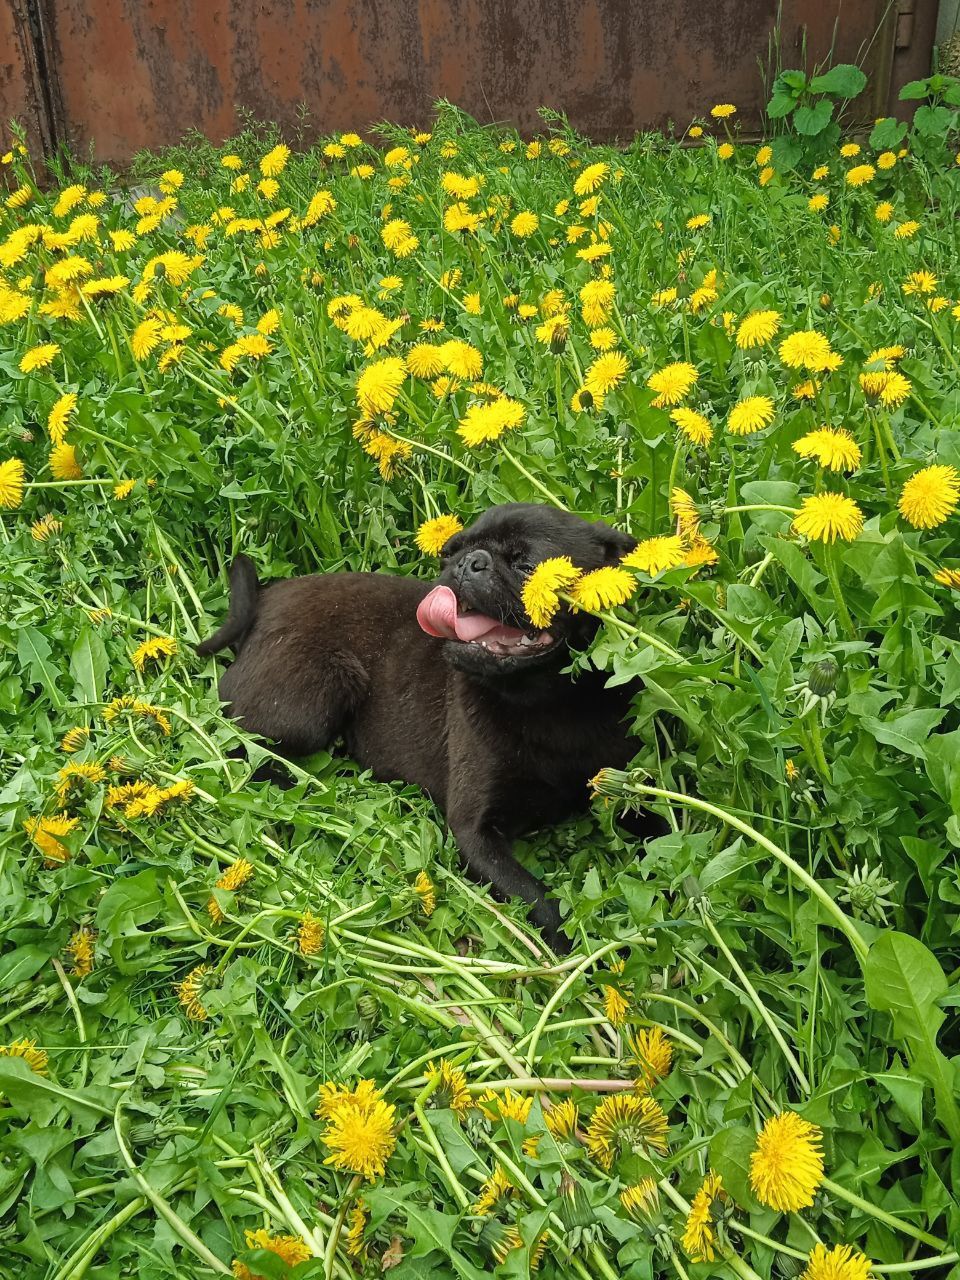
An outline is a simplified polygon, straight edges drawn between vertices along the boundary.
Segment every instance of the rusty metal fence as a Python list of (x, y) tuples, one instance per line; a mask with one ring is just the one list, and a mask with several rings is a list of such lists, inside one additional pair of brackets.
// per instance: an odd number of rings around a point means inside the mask
[(63, 143), (108, 162), (124, 163), (140, 148), (172, 144), (194, 127), (218, 142), (237, 130), (244, 109), (307, 141), (339, 129), (362, 130), (378, 120), (423, 125), (439, 97), (452, 101), (482, 122), (505, 121), (535, 132), (541, 105), (563, 110), (576, 128), (597, 140), (627, 140), (640, 129), (681, 126), (719, 100), (736, 102), (742, 129), (757, 132), (765, 95), (761, 71), (771, 66), (771, 48), (782, 66), (811, 66), (825, 58), (859, 63), (871, 78), (862, 114), (895, 112), (899, 85), (928, 69), (936, 24), (938, 0), (516, 0), (0, 0), (0, 120), (20, 119), (45, 151)]

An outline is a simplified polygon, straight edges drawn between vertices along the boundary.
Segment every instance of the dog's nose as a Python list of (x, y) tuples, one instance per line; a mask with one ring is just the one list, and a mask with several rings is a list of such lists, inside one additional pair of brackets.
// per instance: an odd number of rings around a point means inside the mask
[(477, 577), (489, 571), (492, 566), (492, 558), (486, 550), (480, 549), (470, 551), (464, 557), (460, 564), (461, 578)]

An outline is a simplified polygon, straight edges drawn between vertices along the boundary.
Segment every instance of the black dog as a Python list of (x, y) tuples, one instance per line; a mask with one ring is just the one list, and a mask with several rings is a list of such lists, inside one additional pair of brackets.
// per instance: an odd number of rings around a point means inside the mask
[(205, 656), (231, 645), (238, 656), (220, 681), (220, 696), (246, 730), (273, 741), (291, 757), (325, 748), (341, 734), (349, 754), (380, 779), (419, 784), (444, 812), (470, 873), (503, 897), (519, 895), (532, 905), (532, 916), (558, 943), (559, 912), (539, 881), (512, 857), (511, 842), (520, 832), (554, 822), (588, 805), (587, 780), (605, 765), (623, 767), (633, 755), (624, 723), (635, 688), (628, 684), (607, 690), (602, 673), (562, 674), (572, 649), (584, 649), (597, 629), (594, 618), (563, 607), (546, 630), (532, 629), (520, 598), (525, 579), (540, 561), (565, 554), (583, 571), (614, 564), (637, 543), (611, 527), (543, 506), (511, 503), (490, 509), (471, 527), (453, 536), (443, 548), (443, 570), (436, 584), (376, 573), (342, 573), (301, 577), (260, 588), (252, 562), (239, 555), (231, 568), (229, 613), (223, 626), (197, 650)]

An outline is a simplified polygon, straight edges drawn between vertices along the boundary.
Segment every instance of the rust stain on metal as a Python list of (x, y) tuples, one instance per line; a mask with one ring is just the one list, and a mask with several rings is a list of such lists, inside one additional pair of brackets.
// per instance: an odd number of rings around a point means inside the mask
[(54, 140), (48, 125), (40, 73), (26, 6), (21, 0), (13, 0), (8, 4), (0, 4), (0, 150), (6, 151), (12, 139), (7, 126), (9, 121), (18, 120), (26, 128), (29, 146), (33, 152), (51, 149)]
[[(99, 158), (123, 162), (139, 149), (173, 143), (193, 128), (218, 141), (239, 129), (243, 109), (278, 124), (294, 142), (345, 129), (363, 130), (379, 120), (424, 126), (436, 98), (448, 98), (481, 122), (507, 121), (529, 134), (540, 129), (539, 106), (563, 110), (575, 128), (597, 140), (627, 140), (640, 129), (685, 125), (719, 100), (736, 102), (742, 129), (758, 130), (765, 91), (760, 76), (777, 16), (777, 0), (530, 0), (228, 0), (34, 0), (44, 17), (48, 65), (55, 70), (69, 137), (82, 150), (93, 144)], [(808, 66), (832, 52), (833, 61), (857, 61), (877, 77), (884, 101), (892, 62), (892, 13), (887, 0), (783, 0), (781, 8), (781, 63), (801, 66), (804, 31)], [(301, 128), (299, 104), (309, 112)], [(891, 34), (875, 40), (880, 25)]]

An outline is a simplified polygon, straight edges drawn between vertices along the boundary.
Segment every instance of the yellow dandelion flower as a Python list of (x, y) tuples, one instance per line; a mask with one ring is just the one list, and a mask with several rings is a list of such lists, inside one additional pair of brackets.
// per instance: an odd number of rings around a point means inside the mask
[(685, 555), (683, 563), (685, 567), (695, 569), (719, 563), (719, 556), (712, 544), (698, 534), (693, 539)]
[(19, 363), (19, 367), (22, 372), (28, 373), (49, 367), (60, 353), (60, 346), (55, 343), (45, 343), (33, 347), (24, 354)]
[(609, 172), (609, 166), (602, 162), (597, 162), (583, 168), (574, 183), (573, 192), (577, 197), (590, 195), (601, 187)]
[(525, 408), (518, 402), (504, 396), (490, 403), (472, 405), (466, 412), (457, 429), (459, 437), (470, 447), (498, 439), (506, 431), (520, 427), (525, 419)]
[(727, 1200), (720, 1176), (710, 1170), (693, 1198), (686, 1222), (681, 1244), (693, 1262), (714, 1262), (716, 1255), (717, 1233), (714, 1218), (714, 1205), (717, 1200)]
[(370, 1081), (360, 1081), (355, 1091), (340, 1093), (332, 1111), (325, 1116), (326, 1125), (320, 1139), (330, 1152), (323, 1162), (340, 1171), (362, 1176), (371, 1181), (385, 1173), (386, 1165), (396, 1145), (395, 1106), (386, 1102)]
[(737, 109), (735, 105), (726, 103), (713, 106), (710, 111), (710, 115), (715, 119), (726, 119), (732, 116), (736, 113)]
[(103, 767), (96, 763), (83, 761), (69, 763), (59, 770), (56, 791), (58, 802), (63, 806), (69, 801), (72, 792), (86, 784), (96, 784), (102, 782), (106, 775)]
[[(237, 892), (248, 883), (254, 873), (254, 865), (244, 858), (238, 858), (219, 876), (215, 884), (215, 888), (227, 892)], [(216, 898), (213, 894), (208, 901), (206, 909), (215, 923), (222, 923), (225, 914)]]
[(827, 194), (823, 193), (818, 193), (808, 199), (808, 207), (811, 212), (822, 212), (829, 206), (829, 198)]
[(793, 1112), (786, 1111), (767, 1119), (758, 1137), (750, 1162), (750, 1181), (752, 1189), (763, 1204), (783, 1212), (794, 1212), (812, 1205), (815, 1194), (823, 1179), (824, 1171), (820, 1129)]
[(899, 240), (912, 238), (920, 230), (920, 223), (915, 220), (908, 220), (896, 227), (894, 231), (894, 238)]
[(960, 570), (943, 567), (937, 570), (933, 574), (934, 580), (940, 584), (949, 588), (960, 591)]
[(515, 1194), (515, 1189), (508, 1176), (501, 1165), (497, 1163), (494, 1168), (493, 1175), (482, 1184), (477, 1198), (471, 1208), (472, 1213), (479, 1216), (486, 1216), (504, 1198)]
[(853, 471), (860, 465), (862, 453), (860, 447), (848, 430), (823, 427), (808, 433), (793, 443), (792, 448), (801, 457), (814, 459), (822, 466), (835, 471)]
[(578, 1105), (569, 1098), (544, 1110), (543, 1114), (545, 1126), (553, 1138), (557, 1141), (563, 1138), (571, 1138), (575, 1135), (579, 1119)]
[(937, 285), (937, 276), (928, 270), (919, 270), (913, 272), (903, 284), (901, 289), (905, 295), (925, 295), (934, 293)]
[(355, 1258), (361, 1258), (365, 1256), (366, 1248), (363, 1238), (368, 1220), (366, 1206), (362, 1198), (358, 1200), (347, 1217), (348, 1227), (345, 1238), (345, 1246), (348, 1256)]
[(822, 493), (804, 499), (800, 509), (793, 522), (793, 528), (795, 532), (811, 540), (830, 542), (837, 540), (854, 541), (863, 529), (864, 518), (861, 510), (855, 501), (844, 495), (833, 493)]
[(569, 589), (575, 607), (593, 612), (616, 607), (626, 602), (637, 591), (638, 583), (634, 576), (621, 567), (606, 566), (582, 575)]
[(615, 297), (615, 287), (612, 281), (605, 279), (598, 279), (587, 282), (579, 292), (582, 316), (588, 327), (595, 328), (606, 322)]
[(685, 225), (688, 230), (697, 230), (706, 227), (711, 221), (711, 216), (705, 213), (701, 213), (688, 218)]
[(62, 522), (50, 514), (47, 514), (32, 523), (30, 527), (31, 538), (37, 542), (45, 542), (62, 530)]
[(621, 563), (625, 567), (639, 570), (646, 573), (651, 577), (655, 577), (660, 573), (683, 565), (688, 545), (684, 537), (668, 535), (660, 535), (643, 540), (631, 551), (622, 558)]
[(770, 163), (773, 155), (772, 147), (765, 145), (759, 148), (755, 156), (755, 162), (758, 167), (763, 167)]
[(202, 1000), (208, 977), (211, 973), (209, 966), (201, 964), (190, 971), (181, 983), (175, 984), (174, 991), (179, 1002), (190, 1019), (196, 1021), (204, 1021), (209, 1017), (208, 1012), (203, 1004)]
[(892, 218), (894, 210), (893, 203), (886, 201), (882, 201), (877, 204), (874, 211), (875, 220), (881, 223), (886, 223)]
[(595, 1109), (590, 1119), (585, 1138), (588, 1153), (606, 1170), (610, 1171), (615, 1157), (621, 1149), (638, 1153), (654, 1151), (664, 1155), (667, 1150), (668, 1119), (661, 1106), (651, 1097), (632, 1094), (615, 1094), (604, 1098)]
[(649, 1092), (659, 1080), (667, 1076), (671, 1070), (673, 1055), (672, 1044), (659, 1026), (639, 1030), (627, 1036), (631, 1057), (631, 1063), (639, 1068), (640, 1074), (634, 1085), (638, 1091)]
[(656, 1179), (652, 1177), (645, 1177), (635, 1184), (629, 1185), (622, 1190), (619, 1197), (623, 1208), (632, 1219), (638, 1222), (648, 1222), (656, 1216), (659, 1210), (659, 1190)]
[[(300, 1237), (273, 1235), (265, 1229), (254, 1230), (248, 1229), (245, 1232), (245, 1242), (248, 1249), (262, 1249), (274, 1253), (289, 1267), (293, 1267), (313, 1257), (312, 1251)], [(260, 1280), (244, 1263), (234, 1260), (231, 1271), (236, 1280)]]
[(694, 366), (686, 362), (677, 362), (666, 365), (648, 378), (646, 386), (657, 393), (652, 402), (653, 407), (662, 408), (676, 405), (683, 400), (698, 380), (699, 375)]
[(68, 814), (58, 813), (49, 818), (27, 818), (23, 824), (24, 830), (40, 851), (49, 867), (69, 860), (70, 853), (68, 846), (63, 844), (63, 836), (69, 836), (79, 825), (79, 818), (70, 818)]
[(78, 726), (70, 729), (62, 736), (60, 743), (60, 749), (67, 754), (72, 754), (79, 750), (88, 740), (90, 736), (90, 728), (83, 726)]
[(470, 380), (480, 377), (483, 369), (483, 354), (469, 343), (456, 338), (443, 343), (439, 349), (446, 370), (455, 377)]
[(0, 463), (0, 509), (16, 509), (21, 505), (24, 488), (25, 476), (24, 465), (20, 459), (12, 458)]
[(713, 430), (708, 419), (702, 414), (686, 407), (679, 407), (671, 411), (669, 416), (685, 437), (693, 443), (700, 446), (707, 446), (713, 438)]
[(960, 504), (960, 474), (955, 467), (947, 465), (932, 465), (915, 472), (904, 484), (898, 504), (899, 513), (915, 528), (932, 528), (943, 524)]
[(780, 328), (781, 314), (774, 310), (762, 310), (748, 314), (739, 324), (736, 334), (736, 345), (741, 349), (748, 349), (764, 344), (772, 339)]
[(66, 950), (71, 957), (73, 962), (72, 973), (79, 978), (83, 978), (89, 975), (94, 969), (94, 946), (96, 935), (93, 929), (88, 926), (82, 926), (73, 932), (67, 944)]
[(809, 1255), (806, 1267), (799, 1280), (870, 1280), (872, 1264), (869, 1259), (848, 1245), (838, 1245), (828, 1251), (825, 1245), (817, 1243)]
[(580, 572), (569, 557), (563, 556), (542, 561), (525, 580), (522, 591), (522, 600), (526, 613), (536, 628), (547, 628), (560, 607), (559, 592), (571, 587), (580, 576)]
[(279, 144), (261, 158), (259, 166), (262, 175), (267, 178), (276, 178), (284, 169), (290, 156), (290, 149), (283, 144)]
[(54, 447), (51, 451), (49, 457), (50, 470), (55, 479), (61, 481), (82, 479), (83, 474), (73, 445), (63, 442)]
[(533, 1095), (525, 1096), (516, 1093), (509, 1087), (499, 1092), (487, 1091), (478, 1100), (477, 1104), (485, 1117), (494, 1123), (500, 1120), (509, 1119), (521, 1124), (526, 1123), (533, 1103)]
[(623, 1025), (630, 1008), (629, 1000), (615, 987), (610, 985), (605, 985), (603, 989), (604, 994), (603, 998), (604, 1012), (608, 1022), (615, 1028), (619, 1028)]
[(530, 211), (525, 210), (518, 213), (511, 221), (510, 225), (512, 233), (520, 238), (526, 238), (533, 234), (539, 227), (539, 217)]
[(773, 402), (769, 396), (758, 395), (745, 398), (737, 403), (732, 409), (728, 418), (728, 430), (732, 433), (738, 435), (750, 434), (766, 427), (772, 422), (775, 412)]
[(590, 334), (590, 342), (592, 347), (597, 350), (604, 351), (608, 351), (612, 348), (617, 345), (618, 339), (616, 332), (610, 327), (604, 326), (592, 330)]
[(621, 352), (609, 352), (598, 357), (586, 368), (584, 375), (584, 385), (595, 396), (604, 396), (620, 384), (626, 376), (629, 362)]
[(130, 342), (133, 355), (138, 362), (142, 360), (160, 344), (163, 325), (156, 317), (149, 317), (138, 325), (131, 336)]
[(429, 1063), (424, 1074), (428, 1083), (434, 1086), (430, 1099), (434, 1106), (451, 1109), (459, 1116), (463, 1117), (473, 1104), (467, 1085), (466, 1077), (461, 1068), (441, 1057), (439, 1064)]
[(0, 1045), (0, 1056), (16, 1057), (24, 1060), (34, 1073), (44, 1076), (48, 1074), (48, 1055), (45, 1050), (37, 1049), (35, 1040), (22, 1038), (7, 1045)]
[(432, 914), (436, 907), (436, 897), (435, 886), (427, 873), (422, 870), (417, 875), (414, 884), (414, 891), (419, 899), (422, 912), (428, 917)]
[(420, 525), (415, 538), (416, 544), (420, 551), (427, 555), (439, 556), (445, 543), (463, 528), (462, 522), (455, 515), (442, 515), (424, 522)]
[(178, 647), (176, 639), (167, 637), (154, 637), (143, 642), (131, 653), (131, 661), (138, 672), (143, 672), (148, 661), (156, 661), (164, 657), (168, 657), (177, 653)]
[(403, 360), (397, 357), (388, 357), (367, 366), (358, 378), (356, 389), (358, 403), (364, 414), (371, 416), (387, 412), (393, 405), (406, 377), (406, 369)]
[(309, 956), (317, 954), (323, 949), (325, 940), (325, 925), (323, 921), (314, 917), (310, 911), (306, 911), (300, 916), (296, 933), (297, 944), (300, 955)]
[(862, 164), (852, 168), (846, 173), (845, 180), (847, 184), (853, 187), (860, 187), (871, 182), (876, 175), (876, 171), (873, 165), (869, 164)]
[(790, 335), (779, 344), (780, 359), (790, 368), (804, 368), (813, 372), (821, 371), (828, 367), (833, 354), (828, 339), (823, 335), (813, 330), (803, 330)]

